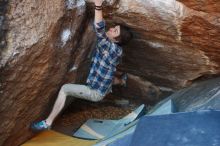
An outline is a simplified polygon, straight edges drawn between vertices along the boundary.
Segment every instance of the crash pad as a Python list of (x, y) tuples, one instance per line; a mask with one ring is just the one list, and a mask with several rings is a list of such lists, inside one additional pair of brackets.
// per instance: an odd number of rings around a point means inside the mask
[(194, 111), (201, 110), (213, 109), (214, 110), (220, 110), (220, 78), (213, 78), (215, 79), (211, 79), (204, 81), (195, 83), (189, 87), (186, 88), (178, 91), (171, 95), (170, 97), (177, 108), (177, 111), (180, 112)]
[[(131, 138), (136, 128), (136, 126), (138, 122), (138, 120), (134, 122), (133, 122), (123, 129), (118, 133), (115, 135), (111, 137), (107, 137), (104, 139), (100, 141), (95, 145), (93, 146), (100, 146), (104, 145), (113, 146), (119, 146), (117, 145), (124, 146), (128, 146), (130, 144)], [(175, 112), (175, 106), (173, 104), (172, 100), (170, 98), (166, 98), (160, 102), (145, 115), (146, 116), (152, 116), (159, 115), (170, 114)]]
[(120, 130), (117, 134), (116, 132), (115, 135), (112, 135), (105, 138), (101, 140), (97, 141), (97, 143), (93, 146), (107, 146), (107, 145), (119, 140), (125, 138), (123, 137), (127, 137), (127, 135), (130, 135), (134, 133), (138, 120), (135, 121), (127, 125), (121, 129)]
[(108, 146), (129, 146), (131, 142), (133, 135), (133, 133), (129, 134), (120, 139), (113, 142), (107, 145)]
[(153, 108), (146, 114), (148, 115), (161, 115), (175, 113), (176, 110), (172, 100), (169, 98), (167, 98), (165, 99), (160, 102)]
[(33, 138), (22, 145), (20, 146), (91, 146), (95, 143), (97, 142), (93, 141), (89, 141), (75, 138), (50, 130), (51, 131), (46, 131), (41, 133), (37, 135)]
[(134, 121), (145, 114), (145, 105), (142, 105), (129, 114), (121, 119), (117, 120), (110, 120), (94, 119), (90, 119), (79, 128), (73, 135), (75, 137), (86, 139), (102, 139), (106, 137), (112, 136), (116, 134), (122, 130), (130, 123)]
[(208, 110), (203, 111), (190, 112), (182, 113), (178, 113), (166, 115), (156, 116), (145, 116), (141, 118), (137, 126), (130, 144), (130, 146), (188, 146), (220, 146), (220, 137), (219, 133), (220, 129), (220, 111)]

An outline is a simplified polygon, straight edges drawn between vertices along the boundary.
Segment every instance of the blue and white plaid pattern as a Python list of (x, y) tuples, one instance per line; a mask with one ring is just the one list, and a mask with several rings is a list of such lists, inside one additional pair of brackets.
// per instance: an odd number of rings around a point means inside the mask
[(97, 39), (96, 49), (94, 55), (92, 59), (92, 64), (89, 75), (87, 79), (87, 85), (92, 89), (93, 89), (97, 90), (100, 94), (104, 96), (109, 92), (110, 92), (115, 71), (116, 71), (116, 67), (119, 63), (120, 58), (122, 55), (122, 48), (120, 47), (116, 44), (110, 41), (106, 35), (105, 30), (105, 23), (106, 22), (102, 21), (99, 23), (95, 24), (94, 28), (96, 33)]

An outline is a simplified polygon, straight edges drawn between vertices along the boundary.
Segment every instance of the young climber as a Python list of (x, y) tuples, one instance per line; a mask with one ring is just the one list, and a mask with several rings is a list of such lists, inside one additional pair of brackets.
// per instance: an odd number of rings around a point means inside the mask
[(73, 96), (73, 97), (87, 100), (97, 102), (103, 99), (105, 95), (107, 95), (111, 90), (112, 84), (118, 84), (122, 85), (125, 84), (126, 76), (123, 76), (123, 79), (121, 79), (114, 77), (116, 70), (116, 66), (117, 66), (122, 55), (122, 50), (121, 46), (128, 42), (132, 36), (130, 32), (125, 27), (118, 25), (109, 29), (106, 33), (105, 30), (105, 23), (103, 19), (102, 11), (103, 7), (102, 6), (103, 0), (94, 0), (95, 8), (95, 13), (94, 28), (96, 33), (97, 39), (96, 49), (93, 57), (89, 75), (86, 82), (86, 85), (70, 84), (64, 84), (61, 88), (51, 113), (50, 114), (47, 119), (42, 121), (31, 124), (31, 129), (35, 131), (40, 131), (45, 130), (50, 128), (54, 120), (64, 107), (67, 96)]

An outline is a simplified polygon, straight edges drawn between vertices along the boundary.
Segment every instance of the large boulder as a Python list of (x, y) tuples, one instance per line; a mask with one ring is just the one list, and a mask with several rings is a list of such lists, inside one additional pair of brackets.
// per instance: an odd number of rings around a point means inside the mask
[(63, 84), (65, 75), (72, 67), (71, 61), (77, 59), (77, 56), (83, 52), (85, 52), (84, 48), (79, 49), (78, 47), (81, 36), (84, 32), (88, 24), (85, 13), (86, 8), (84, 3), (70, 1), (56, 0), (51, 1), (43, 0), (39, 1), (25, 0), (24, 1), (10, 0), (5, 6), (7, 9), (4, 14), (5, 18), (4, 24), (7, 24), (7, 29), (5, 25), (3, 29), (8, 31), (4, 33), (6, 42), (1, 50), (1, 87), (0, 100), (1, 104), (0, 111), (0, 130), (0, 145), (14, 146), (19, 145), (28, 139), (33, 135), (30, 131), (29, 128), (30, 123), (44, 115), (48, 109), (48, 104), (57, 92), (62, 84)]
[(125, 71), (142, 77), (150, 81), (159, 86), (167, 87), (177, 89), (187, 86), (200, 77), (209, 75), (218, 74), (220, 69), (219, 67), (220, 61), (219, 57), (220, 33), (220, 15), (218, 7), (220, 6), (220, 2), (215, 0), (209, 0), (202, 2), (198, 1), (182, 0), (177, 1), (175, 0), (121, 0), (116, 2), (110, 6), (108, 4), (108, 9), (105, 14), (108, 21), (112, 22), (117, 22), (130, 27), (134, 35), (134, 38), (125, 49), (124, 63), (121, 68)]

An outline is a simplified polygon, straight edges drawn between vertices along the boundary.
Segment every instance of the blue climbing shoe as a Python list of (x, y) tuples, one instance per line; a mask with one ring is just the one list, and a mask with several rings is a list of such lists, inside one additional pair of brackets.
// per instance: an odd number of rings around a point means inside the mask
[(44, 119), (43, 121), (37, 122), (32, 123), (31, 126), (32, 131), (37, 132), (38, 132), (51, 129), (51, 126), (47, 125), (46, 121)]

